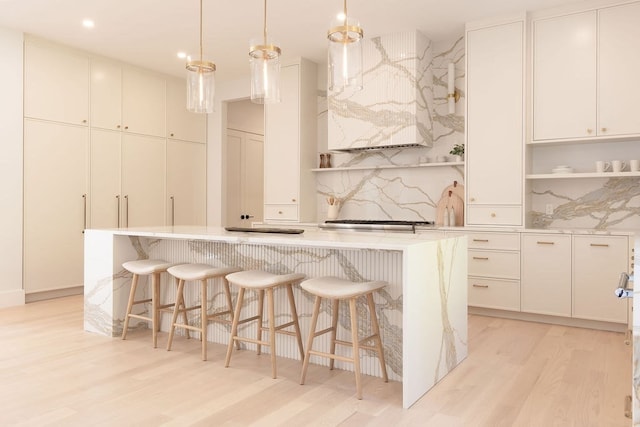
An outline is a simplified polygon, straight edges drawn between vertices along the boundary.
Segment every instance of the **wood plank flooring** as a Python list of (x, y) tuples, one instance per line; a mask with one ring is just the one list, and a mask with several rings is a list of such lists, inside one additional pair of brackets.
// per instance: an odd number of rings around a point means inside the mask
[(310, 365), (305, 386), (298, 385), (301, 361), (278, 359), (278, 380), (271, 379), (269, 355), (257, 356), (252, 351), (235, 352), (230, 368), (223, 368), (226, 346), (209, 343), (209, 361), (201, 362), (199, 341), (176, 337), (171, 353), (164, 350), (167, 334), (160, 334), (158, 349), (152, 349), (150, 331), (131, 332), (126, 341), (99, 336), (82, 331), (82, 296), (73, 296), (0, 310), (0, 426), (407, 426), (630, 426), (632, 421), (624, 417), (624, 398), (631, 390), (631, 347), (623, 344), (624, 334), (477, 316), (469, 316), (469, 357), (408, 411), (401, 408), (401, 384), (364, 376), (364, 400), (356, 400), (353, 373)]

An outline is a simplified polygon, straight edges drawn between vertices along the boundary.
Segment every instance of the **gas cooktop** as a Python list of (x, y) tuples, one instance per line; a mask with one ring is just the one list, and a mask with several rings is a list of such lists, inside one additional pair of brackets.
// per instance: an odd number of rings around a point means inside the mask
[(377, 230), (390, 231), (410, 231), (415, 232), (415, 226), (434, 226), (434, 221), (417, 221), (395, 220), (367, 220), (345, 219), (339, 220), (327, 220), (322, 224), (319, 225), (320, 228), (329, 229), (365, 230), (375, 231)]

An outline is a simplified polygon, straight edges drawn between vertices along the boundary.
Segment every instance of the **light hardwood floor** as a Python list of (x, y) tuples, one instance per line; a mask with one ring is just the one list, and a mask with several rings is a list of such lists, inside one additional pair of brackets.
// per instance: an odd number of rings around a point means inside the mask
[(599, 426), (628, 426), (632, 423), (623, 415), (625, 395), (630, 394), (631, 374), (631, 348), (623, 343), (623, 334), (476, 316), (469, 316), (469, 357), (408, 411), (401, 408), (401, 384), (364, 376), (364, 400), (356, 400), (353, 374), (310, 365), (305, 386), (298, 385), (301, 361), (278, 359), (278, 380), (271, 379), (268, 355), (258, 356), (249, 351), (234, 352), (231, 368), (223, 368), (226, 346), (209, 344), (209, 361), (201, 362), (199, 342), (178, 337), (171, 352), (164, 351), (167, 333), (160, 334), (158, 349), (152, 349), (149, 331), (132, 332), (126, 341), (85, 333), (82, 327), (82, 298), (78, 296), (40, 302), (0, 310), (0, 425), (54, 426), (272, 426)]

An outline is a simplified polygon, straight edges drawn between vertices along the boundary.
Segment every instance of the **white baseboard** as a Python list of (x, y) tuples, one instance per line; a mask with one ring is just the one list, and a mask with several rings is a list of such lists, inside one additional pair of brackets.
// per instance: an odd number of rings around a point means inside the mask
[(81, 285), (67, 288), (50, 290), (43, 291), (26, 294), (25, 298), (25, 302), (28, 303), (51, 299), (59, 298), (69, 296), (76, 295), (80, 295), (84, 293), (84, 287)]
[(25, 300), (25, 294), (24, 290), (20, 289), (18, 290), (4, 291), (0, 291), (0, 308), (10, 307), (15, 306), (24, 305), (26, 301)]

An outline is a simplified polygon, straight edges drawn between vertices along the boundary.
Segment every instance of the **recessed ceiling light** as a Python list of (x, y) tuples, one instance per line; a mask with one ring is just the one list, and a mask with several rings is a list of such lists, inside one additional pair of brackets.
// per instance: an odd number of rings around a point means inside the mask
[(187, 55), (185, 52), (178, 52), (177, 55), (178, 58), (180, 59), (184, 59), (188, 56)]
[(93, 20), (89, 19), (84, 19), (82, 22), (83, 27), (88, 28), (94, 28), (95, 24), (95, 23)]

